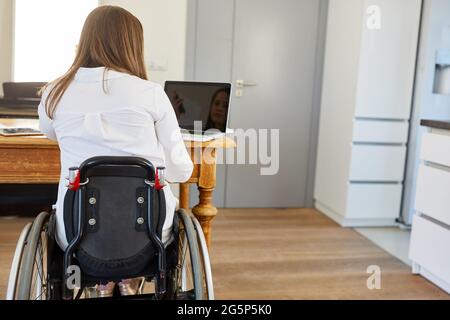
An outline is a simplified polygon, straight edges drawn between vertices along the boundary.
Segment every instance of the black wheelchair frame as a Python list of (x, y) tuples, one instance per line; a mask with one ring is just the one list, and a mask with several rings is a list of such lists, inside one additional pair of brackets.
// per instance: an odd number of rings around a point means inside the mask
[[(100, 166), (138, 166), (146, 171), (148, 179), (144, 181), (147, 185), (147, 199), (152, 199), (152, 187), (155, 193), (158, 200), (159, 215), (165, 217), (165, 199), (163, 187), (165, 184), (161, 177), (156, 174), (153, 165), (148, 161), (142, 158), (120, 157), (94, 157), (83, 162), (79, 168), (70, 168), (69, 185), (69, 189), (78, 193), (78, 197), (73, 198), (78, 201), (78, 221), (77, 230), (74, 238), (69, 244), (64, 254), (63, 273), (63, 299), (71, 299), (73, 293), (66, 284), (68, 279), (71, 275), (69, 268), (73, 263), (73, 255), (82, 238), (85, 231), (86, 223), (85, 219), (86, 215), (84, 202), (86, 198), (86, 187), (89, 182), (89, 177), (88, 172), (93, 169)], [(158, 295), (164, 294), (166, 290), (165, 282), (166, 266), (166, 255), (164, 245), (161, 239), (156, 232), (156, 228), (153, 224), (155, 220), (153, 214), (155, 214), (152, 201), (147, 201), (147, 232), (153, 244), (157, 249), (158, 257), (157, 290)], [(164, 168), (159, 167), (156, 172), (162, 173)]]
[[(95, 205), (95, 198), (89, 197), (90, 185), (95, 183), (96, 177), (116, 177), (127, 178), (132, 177), (143, 182), (146, 197), (136, 199), (141, 209), (139, 213), (140, 232), (146, 232), (153, 255), (148, 257), (148, 267), (131, 275), (121, 269), (117, 274), (97, 276), (92, 274), (83, 275), (84, 283), (101, 283), (134, 277), (143, 277), (147, 279), (155, 279), (155, 291), (154, 298), (159, 299), (193, 299), (213, 298), (212, 277), (209, 262), (209, 257), (200, 224), (193, 216), (182, 210), (177, 212), (174, 217), (174, 233), (175, 241), (166, 248), (162, 240), (162, 226), (165, 220), (164, 167), (155, 169), (151, 163), (145, 159), (133, 157), (94, 157), (83, 162), (79, 168), (70, 168), (68, 186), (64, 204), (64, 219), (67, 226), (66, 218), (73, 222), (73, 237), (68, 237), (69, 244), (63, 253), (59, 248), (50, 251), (61, 252), (57, 254), (47, 253), (47, 269), (37, 267), (37, 272), (47, 273), (47, 288), (50, 292), (50, 299), (59, 299), (69, 300), (79, 298), (83, 290), (84, 284), (74, 297), (74, 289), (67, 285), (74, 265), (78, 265), (83, 274), (87, 269), (83, 265), (82, 255), (89, 251), (89, 241), (94, 241), (91, 222), (98, 218), (100, 210)], [(55, 214), (41, 213), (31, 227), (27, 225), (21, 235), (16, 250), (8, 288), (9, 299), (28, 299), (32, 285), (31, 277), (34, 273), (34, 261), (38, 255), (43, 259), (43, 253), (38, 254), (38, 250), (47, 245), (57, 247), (57, 244), (51, 245), (40, 242), (42, 233), (47, 240), (55, 236)], [(186, 271), (183, 264), (186, 257), (179, 257), (188, 251), (192, 271), (192, 284), (194, 288), (177, 296), (174, 287), (183, 282)], [(62, 268), (61, 276), (52, 276)], [(128, 213), (130, 217), (136, 218), (135, 213)], [(55, 259), (57, 263), (57, 267), (51, 267)], [(49, 265), (53, 273), (47, 270)], [(183, 231), (178, 230), (181, 224)], [(144, 233), (140, 233), (141, 239)], [(180, 268), (184, 268), (182, 273)]]

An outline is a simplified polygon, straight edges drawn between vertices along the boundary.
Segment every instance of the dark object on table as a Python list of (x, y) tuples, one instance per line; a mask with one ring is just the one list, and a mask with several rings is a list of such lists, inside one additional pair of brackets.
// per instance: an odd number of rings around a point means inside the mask
[(24, 105), (10, 105), (10, 104), (3, 106), (0, 101), (0, 118), (9, 118), (32, 119), (37, 119), (38, 117), (38, 105), (34, 106)]
[(4, 82), (3, 87), (4, 99), (11, 100), (17, 100), (28, 101), (30, 104), (34, 101), (40, 101), (39, 90), (47, 84), (43, 82)]
[(46, 83), (42, 82), (5, 82), (3, 85), (4, 97), (0, 99), (0, 117), (9, 118), (38, 118), (37, 108), (40, 102), (39, 91)]

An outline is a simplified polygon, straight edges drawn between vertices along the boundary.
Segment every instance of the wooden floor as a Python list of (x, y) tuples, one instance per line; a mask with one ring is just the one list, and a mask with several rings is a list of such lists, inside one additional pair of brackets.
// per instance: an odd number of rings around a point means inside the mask
[[(220, 210), (213, 227), (212, 262), (216, 295), (217, 299), (450, 299), (449, 295), (421, 277), (412, 275), (409, 267), (376, 246), (351, 229), (343, 229), (313, 209), (234, 209)], [(17, 238), (22, 227), (28, 220), (24, 219), (0, 220), (0, 297), (4, 299), (11, 259)], [(378, 265), (382, 270), (381, 290), (368, 290), (366, 284), (367, 279), (366, 268), (371, 265)]]

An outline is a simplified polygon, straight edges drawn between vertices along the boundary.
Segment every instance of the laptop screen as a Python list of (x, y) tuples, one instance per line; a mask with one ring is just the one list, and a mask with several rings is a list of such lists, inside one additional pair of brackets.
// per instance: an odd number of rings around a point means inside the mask
[[(229, 113), (229, 109), (231, 90), (231, 84), (227, 83), (183, 82), (185, 81), (167, 81), (165, 84), (165, 91), (169, 98), (175, 111), (179, 124), (180, 128), (187, 130), (191, 132), (198, 131), (200, 128), (202, 132), (211, 129), (216, 129), (222, 132), (226, 132), (227, 124)], [(196, 121), (201, 122), (201, 126), (194, 126)]]

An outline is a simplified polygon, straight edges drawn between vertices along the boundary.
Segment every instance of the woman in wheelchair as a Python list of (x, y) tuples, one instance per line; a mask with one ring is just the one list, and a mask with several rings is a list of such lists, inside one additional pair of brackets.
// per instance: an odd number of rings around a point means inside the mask
[(144, 59), (143, 28), (138, 19), (126, 10), (113, 6), (100, 6), (89, 15), (84, 25), (73, 64), (66, 73), (43, 88), (39, 114), (40, 129), (50, 139), (58, 141), (61, 154), (61, 175), (55, 214), (41, 213), (32, 224), (24, 229), (18, 243), (11, 273), (8, 294), (10, 299), (70, 299), (82, 297), (114, 295), (114, 283), (119, 283), (120, 293), (127, 295), (141, 291), (145, 283), (154, 281), (153, 298), (212, 298), (212, 286), (208, 256), (200, 226), (193, 216), (182, 210), (176, 211), (177, 201), (166, 182), (184, 182), (189, 179), (193, 169), (193, 164), (183, 142), (175, 114), (168, 98), (160, 85), (148, 80)]

